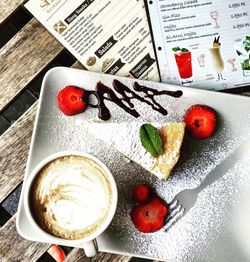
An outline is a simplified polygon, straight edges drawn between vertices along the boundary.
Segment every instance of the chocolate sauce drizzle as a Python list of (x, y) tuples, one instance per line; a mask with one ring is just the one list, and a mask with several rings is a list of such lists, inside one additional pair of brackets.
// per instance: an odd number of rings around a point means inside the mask
[[(169, 91), (165, 90), (161, 91), (141, 85), (136, 81), (133, 86), (134, 91), (119, 81), (115, 79), (113, 82), (113, 87), (116, 92), (120, 94), (121, 98), (117, 96), (115, 92), (109, 87), (100, 82), (97, 83), (95, 91), (87, 91), (87, 96), (94, 95), (97, 100), (97, 105), (89, 104), (90, 107), (98, 108), (99, 112), (98, 117), (103, 120), (107, 120), (111, 118), (110, 112), (108, 108), (105, 104), (105, 100), (111, 101), (136, 118), (137, 118), (141, 115), (134, 109), (134, 105), (131, 100), (135, 99), (147, 104), (154, 110), (157, 111), (163, 115), (167, 115), (168, 114), (167, 110), (160, 105), (155, 99), (155, 96), (166, 95), (178, 98), (182, 96), (183, 92), (179, 90), (177, 91)], [(141, 96), (135, 92), (143, 93), (143, 96)]]

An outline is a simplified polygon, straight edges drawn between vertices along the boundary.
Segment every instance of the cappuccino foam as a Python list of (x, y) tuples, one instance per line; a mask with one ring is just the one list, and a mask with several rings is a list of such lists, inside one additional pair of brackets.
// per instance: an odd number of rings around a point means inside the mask
[(30, 199), (31, 210), (36, 221), (45, 231), (61, 238), (72, 240), (73, 239), (80, 239), (89, 236), (101, 226), (107, 217), (108, 211), (111, 205), (112, 195), (112, 191), (108, 176), (102, 168), (94, 161), (86, 157), (76, 156), (65, 156), (52, 161), (48, 164), (39, 172), (31, 188)]

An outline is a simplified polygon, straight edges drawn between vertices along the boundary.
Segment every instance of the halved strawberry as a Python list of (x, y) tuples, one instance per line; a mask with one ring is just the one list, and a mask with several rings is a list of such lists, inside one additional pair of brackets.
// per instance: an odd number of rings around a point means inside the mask
[(141, 232), (146, 233), (155, 232), (162, 228), (164, 225), (164, 221), (168, 211), (167, 207), (160, 198), (156, 197), (153, 197), (149, 203), (136, 206), (133, 207), (131, 213), (131, 217), (132, 221), (137, 229)]
[(47, 251), (55, 260), (56, 262), (60, 262), (64, 261), (64, 260), (66, 256), (64, 252), (61, 247), (60, 247), (57, 245), (53, 244)]
[(151, 190), (147, 185), (143, 184), (138, 184), (140, 185), (135, 186), (132, 191), (133, 199), (136, 203), (143, 203), (148, 201), (150, 197), (151, 191)]
[(217, 119), (215, 110), (210, 107), (203, 105), (201, 105), (197, 104), (190, 107), (187, 111), (184, 117), (184, 121), (186, 124), (186, 130), (188, 134), (192, 137), (196, 139), (203, 139), (211, 137), (214, 133), (216, 128)]
[(59, 91), (57, 95), (57, 103), (60, 110), (66, 115), (70, 116), (84, 112), (87, 106), (87, 104), (85, 100), (84, 102), (85, 91), (84, 89), (74, 86), (66, 86), (66, 87)]

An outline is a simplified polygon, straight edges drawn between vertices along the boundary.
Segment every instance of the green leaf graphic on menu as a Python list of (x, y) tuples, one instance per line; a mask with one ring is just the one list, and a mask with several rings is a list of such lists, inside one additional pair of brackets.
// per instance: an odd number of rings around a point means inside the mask
[(173, 50), (171, 51), (178, 52), (178, 51), (185, 52), (189, 52), (189, 50), (185, 48), (175, 47), (171, 49)]
[(171, 51), (178, 52), (176, 51), (181, 51), (180, 47), (175, 47), (171, 49), (173, 50)]
[(250, 70), (250, 60), (248, 59), (246, 59), (242, 64), (242, 69), (245, 70)]
[(185, 48), (183, 48), (182, 47), (181, 52), (189, 52), (189, 50)]
[(157, 156), (162, 154), (163, 152), (163, 145), (162, 140), (156, 128), (150, 124), (145, 124), (141, 126), (140, 131), (140, 139), (143, 146), (153, 157), (157, 157)]

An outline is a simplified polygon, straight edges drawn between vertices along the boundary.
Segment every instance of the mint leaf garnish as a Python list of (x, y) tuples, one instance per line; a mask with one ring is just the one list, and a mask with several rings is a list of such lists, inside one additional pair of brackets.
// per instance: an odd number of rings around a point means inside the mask
[(159, 155), (163, 154), (163, 145), (162, 140), (156, 128), (150, 124), (145, 124), (141, 126), (140, 131), (140, 139), (143, 146), (151, 155), (151, 156), (156, 157)]
[(246, 40), (249, 40), (250, 42), (250, 36), (246, 36)]
[(178, 52), (176, 51), (181, 51), (180, 47), (175, 47), (171, 49), (173, 50), (171, 51)]

